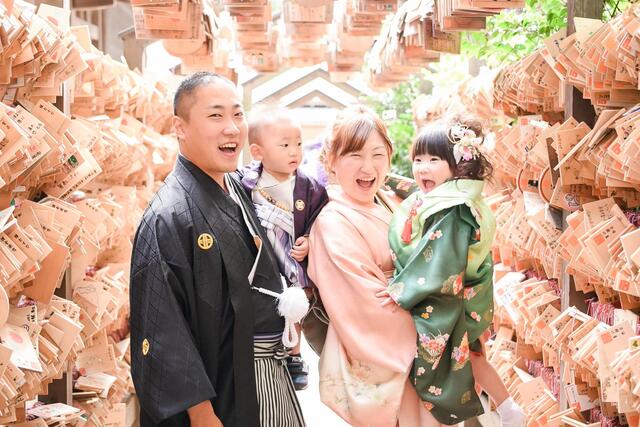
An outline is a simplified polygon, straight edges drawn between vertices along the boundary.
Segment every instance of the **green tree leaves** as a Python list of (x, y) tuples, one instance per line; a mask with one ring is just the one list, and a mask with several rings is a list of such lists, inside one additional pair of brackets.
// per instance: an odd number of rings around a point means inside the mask
[[(470, 57), (475, 57), (482, 60), (491, 67), (495, 67), (516, 61), (532, 53), (537, 49), (541, 47), (544, 40), (562, 28), (566, 27), (567, 15), (566, 0), (526, 0), (526, 8), (519, 10), (504, 10), (500, 14), (487, 19), (487, 29), (482, 32), (468, 32), (463, 35), (462, 44), (462, 53)], [(634, 1), (630, 0), (604, 0), (604, 7), (603, 20), (607, 21), (622, 12)]]
[(500, 14), (487, 19), (487, 29), (483, 32), (468, 32), (463, 35), (462, 46), (462, 51), (465, 55), (483, 60), (488, 66), (495, 67), (519, 60), (542, 46), (542, 41), (566, 26), (567, 11), (565, 0), (526, 0), (526, 8), (519, 10), (505, 10)]

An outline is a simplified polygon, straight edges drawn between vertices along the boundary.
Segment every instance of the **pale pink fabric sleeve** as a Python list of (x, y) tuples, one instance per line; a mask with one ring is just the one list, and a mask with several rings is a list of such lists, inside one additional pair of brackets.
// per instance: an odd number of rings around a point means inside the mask
[(416, 351), (416, 329), (408, 312), (393, 306), (382, 307), (376, 293), (387, 288), (387, 280), (380, 266), (389, 253), (372, 253), (373, 248), (387, 249), (387, 241), (366, 243), (362, 236), (372, 236), (383, 235), (386, 240), (386, 232), (380, 233), (370, 229), (374, 223), (364, 221), (358, 224), (358, 229), (339, 213), (327, 209), (318, 217), (311, 231), (309, 240), (310, 244), (308, 273), (318, 288), (333, 328), (350, 359), (362, 361), (400, 373), (408, 373)]

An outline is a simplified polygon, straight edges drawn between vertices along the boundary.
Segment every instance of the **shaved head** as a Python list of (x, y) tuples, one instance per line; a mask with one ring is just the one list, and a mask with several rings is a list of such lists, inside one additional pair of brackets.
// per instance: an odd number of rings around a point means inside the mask
[(235, 88), (235, 85), (228, 79), (218, 74), (210, 72), (197, 72), (185, 78), (180, 84), (175, 93), (173, 102), (174, 106), (174, 115), (175, 115), (187, 121), (189, 120), (189, 113), (196, 100), (195, 94), (200, 87), (221, 82), (226, 83)]

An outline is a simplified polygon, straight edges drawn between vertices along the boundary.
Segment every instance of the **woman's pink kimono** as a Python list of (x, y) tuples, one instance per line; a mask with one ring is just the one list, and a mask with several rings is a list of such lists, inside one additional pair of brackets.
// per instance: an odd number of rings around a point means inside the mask
[(324, 349), (320, 359), (320, 393), (322, 401), (350, 424), (360, 427), (419, 427), (439, 425), (423, 406), (414, 389), (408, 382), (408, 374), (416, 352), (416, 330), (409, 312), (394, 306), (382, 307), (376, 293), (385, 289), (394, 269), (388, 243), (388, 226), (391, 215), (384, 207), (374, 204), (363, 205), (349, 198), (339, 186), (329, 186), (330, 201), (319, 214), (311, 230), (308, 274), (317, 286), (330, 319), (330, 323)]

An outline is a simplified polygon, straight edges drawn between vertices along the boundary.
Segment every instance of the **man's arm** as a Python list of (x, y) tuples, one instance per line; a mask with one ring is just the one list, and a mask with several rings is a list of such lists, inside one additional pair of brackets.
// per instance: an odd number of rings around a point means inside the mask
[[(142, 407), (153, 420), (158, 423), (201, 403), (212, 399), (216, 394), (208, 376), (186, 314), (191, 311), (187, 291), (192, 288), (194, 279), (191, 265), (182, 245), (175, 238), (180, 233), (152, 216), (144, 220), (136, 236), (132, 259), (132, 271), (130, 289), (132, 378)], [(171, 248), (172, 258), (169, 262), (160, 253), (160, 244)]]
[(191, 427), (223, 427), (222, 423), (215, 414), (211, 402), (207, 400), (196, 405), (188, 409), (188, 413), (190, 421)]

